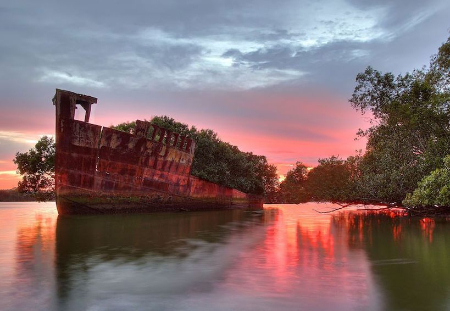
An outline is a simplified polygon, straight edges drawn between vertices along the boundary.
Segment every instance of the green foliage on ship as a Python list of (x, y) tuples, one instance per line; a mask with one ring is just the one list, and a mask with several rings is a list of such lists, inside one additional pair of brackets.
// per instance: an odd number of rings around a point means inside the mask
[[(195, 141), (196, 146), (193, 163), (191, 169), (191, 174), (202, 179), (242, 191), (248, 193), (265, 195), (267, 201), (273, 201), (273, 198), (278, 188), (278, 178), (275, 166), (268, 163), (266, 156), (256, 155), (250, 152), (243, 152), (236, 146), (221, 140), (215, 131), (208, 129), (198, 129), (194, 126), (189, 127), (188, 125), (177, 121), (167, 116), (156, 116), (151, 119), (150, 122), (169, 130), (183, 135), (187, 135)], [(132, 133), (135, 127), (134, 122), (126, 122), (112, 127), (112, 128)]]

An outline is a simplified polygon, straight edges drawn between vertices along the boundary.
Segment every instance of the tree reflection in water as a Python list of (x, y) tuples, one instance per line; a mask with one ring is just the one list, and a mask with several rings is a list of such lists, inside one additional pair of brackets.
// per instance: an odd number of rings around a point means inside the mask
[(76, 310), (95, 308), (104, 310), (134, 308), (184, 310), (209, 310), (212, 304), (216, 310), (259, 310), (288, 309), (323, 310), (331, 307), (335, 310), (447, 310), (450, 305), (450, 220), (443, 218), (408, 218), (395, 211), (372, 212), (353, 211), (319, 214), (313, 210), (322, 207), (316, 204), (266, 206), (265, 212), (223, 211), (190, 213), (57, 217), (53, 206), (29, 204), (0, 208), (0, 218), (5, 220), (0, 230), (2, 250), (0, 254), (0, 310), (30, 309), (37, 304), (48, 310)]
[(343, 213), (333, 216), (332, 221), (333, 226), (340, 228), (346, 228), (348, 232), (348, 245), (352, 248), (361, 248), (365, 250), (372, 265), (372, 271), (383, 294), (387, 310), (448, 310), (450, 286), (450, 223), (448, 218), (431, 218), (405, 217), (401, 211), (381, 211), (377, 212), (357, 212)]

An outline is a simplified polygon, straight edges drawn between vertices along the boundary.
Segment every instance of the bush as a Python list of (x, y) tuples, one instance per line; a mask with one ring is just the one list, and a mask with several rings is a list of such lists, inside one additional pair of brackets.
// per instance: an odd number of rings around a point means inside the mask
[(422, 179), (418, 184), (418, 186), (413, 193), (409, 193), (403, 203), (406, 207), (450, 207), (450, 154), (444, 158), (444, 166), (435, 170), (430, 174)]

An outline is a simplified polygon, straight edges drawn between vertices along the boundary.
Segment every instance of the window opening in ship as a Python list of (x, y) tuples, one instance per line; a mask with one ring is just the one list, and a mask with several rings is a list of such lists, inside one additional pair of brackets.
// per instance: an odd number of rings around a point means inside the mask
[(89, 122), (90, 117), (91, 113), (91, 104), (88, 103), (84, 101), (77, 100), (75, 107), (74, 119), (79, 121), (88, 122)]
[(85, 117), (85, 111), (81, 106), (77, 105), (76, 104), (75, 111), (74, 119), (80, 121), (84, 121)]

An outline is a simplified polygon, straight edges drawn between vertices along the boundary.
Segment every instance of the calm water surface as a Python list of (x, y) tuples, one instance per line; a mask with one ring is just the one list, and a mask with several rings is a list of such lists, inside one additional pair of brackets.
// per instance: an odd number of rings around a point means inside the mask
[(95, 216), (58, 217), (54, 203), (0, 203), (0, 310), (329, 310), (450, 310), (450, 219), (415, 218), (403, 217), (394, 212), (378, 212), (350, 211), (319, 214), (314, 209), (323, 211), (336, 207), (330, 204), (266, 205), (264, 212), (224, 211), (189, 213)]

